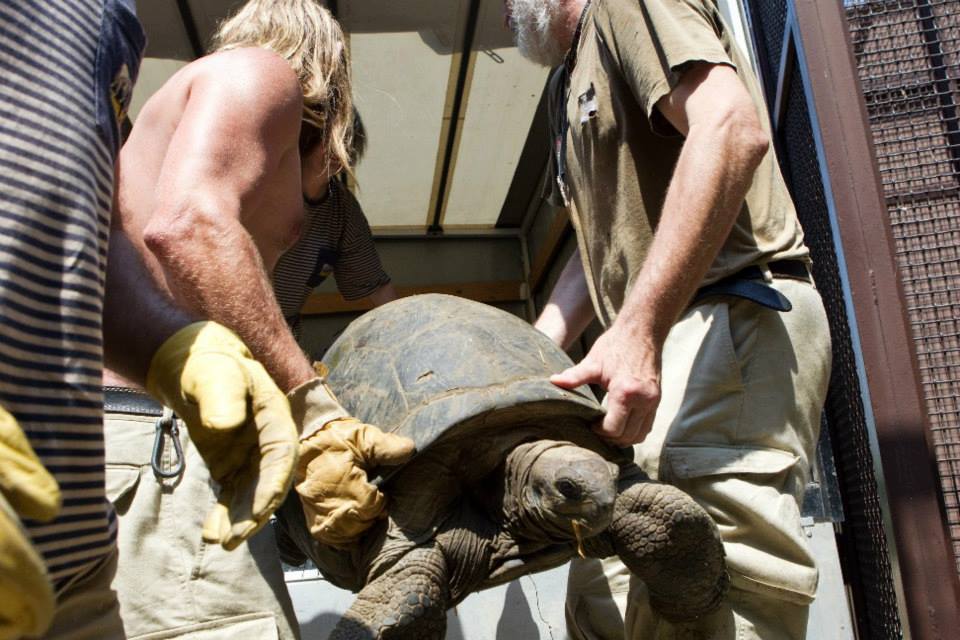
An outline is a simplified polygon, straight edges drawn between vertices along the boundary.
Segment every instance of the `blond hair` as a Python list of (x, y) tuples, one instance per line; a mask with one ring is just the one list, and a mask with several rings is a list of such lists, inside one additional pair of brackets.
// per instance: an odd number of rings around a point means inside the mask
[(320, 146), (324, 147), (329, 163), (334, 159), (344, 170), (352, 174), (351, 152), (353, 145), (353, 114), (350, 63), (343, 33), (339, 25), (327, 9), (314, 0), (251, 0), (222, 23), (212, 41), (212, 50), (219, 51), (248, 47), (258, 47), (272, 51), (287, 60), (298, 76), (304, 97), (300, 145), (301, 154), (305, 155)]

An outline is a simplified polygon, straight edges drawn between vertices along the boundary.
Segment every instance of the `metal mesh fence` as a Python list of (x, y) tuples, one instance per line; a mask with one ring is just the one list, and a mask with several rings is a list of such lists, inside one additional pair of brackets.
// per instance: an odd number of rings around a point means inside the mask
[(887, 543), (883, 529), (881, 506), (870, 446), (857, 370), (846, 313), (845, 301), (816, 149), (811, 143), (813, 134), (800, 72), (795, 69), (786, 102), (785, 116), (778, 131), (782, 150), (782, 162), (814, 262), (814, 275), (828, 314), (833, 344), (833, 369), (825, 408), (826, 422), (832, 436), (846, 518), (839, 541), (845, 563), (845, 576), (854, 584), (855, 614), (862, 637), (894, 640), (902, 637)]
[[(776, 141), (782, 167), (791, 190), (814, 262), (814, 275), (828, 314), (833, 342), (833, 369), (825, 410), (825, 424), (831, 437), (844, 513), (838, 541), (845, 579), (850, 585), (859, 637), (889, 640), (901, 638), (902, 634), (879, 493), (857, 369), (846, 312), (846, 306), (827, 203), (801, 71), (794, 58), (787, 67), (783, 112), (776, 130)], [(751, 0), (749, 4), (752, 28), (763, 64), (768, 100), (773, 104), (772, 92), (778, 86), (787, 13), (784, 1)]]
[(960, 100), (960, 3), (956, 0), (885, 0), (846, 3), (847, 17), (868, 112), (896, 246), (896, 256), (907, 299), (941, 483), (957, 565), (960, 572), (960, 368), (960, 120), (957, 113)]
[[(779, 69), (783, 46), (783, 37), (787, 14), (787, 0), (764, 0), (755, 3), (756, 20), (763, 26), (757, 42), (758, 47), (762, 49), (759, 53), (768, 74), (773, 75)], [(774, 99), (775, 83), (766, 83), (767, 92), (766, 99), (772, 106)]]

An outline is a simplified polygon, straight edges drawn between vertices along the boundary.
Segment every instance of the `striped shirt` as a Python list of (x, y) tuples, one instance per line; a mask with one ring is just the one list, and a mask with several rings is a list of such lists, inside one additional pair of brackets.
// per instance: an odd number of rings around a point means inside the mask
[(346, 300), (355, 300), (366, 297), (391, 281), (384, 270), (374, 245), (370, 228), (357, 200), (341, 182), (331, 179), (327, 195), (319, 202), (307, 201), (305, 232), (297, 244), (281, 257), (274, 271), (273, 282), (276, 297), (283, 313), (295, 335), (299, 333), (300, 310), (313, 289), (333, 273), (339, 291)]
[(143, 33), (131, 10), (116, 0), (3, 0), (0, 4), (0, 317), (0, 403), (15, 416), (41, 460), (59, 482), (63, 498), (62, 512), (52, 523), (24, 522), (57, 587), (103, 558), (113, 549), (116, 523), (104, 490), (101, 321), (114, 162), (117, 143), (116, 119), (129, 96), (143, 46)]

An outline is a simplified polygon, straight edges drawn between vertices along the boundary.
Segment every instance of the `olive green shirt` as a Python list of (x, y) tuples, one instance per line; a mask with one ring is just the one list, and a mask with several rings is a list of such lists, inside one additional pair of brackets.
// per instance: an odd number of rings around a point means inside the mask
[[(658, 223), (666, 192), (684, 140), (655, 109), (656, 102), (675, 87), (687, 65), (698, 61), (732, 66), (752, 94), (761, 123), (769, 132), (768, 117), (758, 82), (712, 0), (594, 0), (585, 12), (565, 102), (561, 102), (563, 86), (554, 83), (554, 106), (564, 105), (568, 124), (565, 154), (557, 137), (555, 144), (565, 159), (565, 186), (587, 278), (600, 320), (607, 327), (613, 322), (642, 266)], [(809, 260), (798, 219), (771, 147), (755, 174), (736, 223), (702, 284), (708, 284), (750, 265), (784, 259)]]

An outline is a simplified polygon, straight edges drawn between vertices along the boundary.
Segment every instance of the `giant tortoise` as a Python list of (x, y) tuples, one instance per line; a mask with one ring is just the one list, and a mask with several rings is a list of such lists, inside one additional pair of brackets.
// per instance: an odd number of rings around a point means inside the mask
[(588, 427), (603, 411), (587, 386), (568, 392), (549, 383), (548, 376), (571, 365), (570, 359), (544, 335), (516, 317), (492, 307), (453, 296), (423, 295), (395, 301), (368, 313), (349, 325), (324, 357), (330, 371), (329, 383), (345, 408), (359, 419), (413, 439), (419, 451), (413, 460), (384, 474), (381, 487), (388, 497), (388, 515), (350, 549), (337, 549), (312, 540), (296, 498), (287, 501), (280, 513), (281, 547), (294, 543), (332, 583), (360, 593), (330, 636), (337, 640), (376, 638), (443, 638), (448, 610), (470, 593), (560, 565), (575, 555), (598, 558), (616, 555), (648, 586), (652, 606), (669, 620), (692, 620), (716, 608), (728, 582), (720, 536), (706, 512), (681, 490), (651, 481), (634, 465), (628, 452), (604, 444)]

